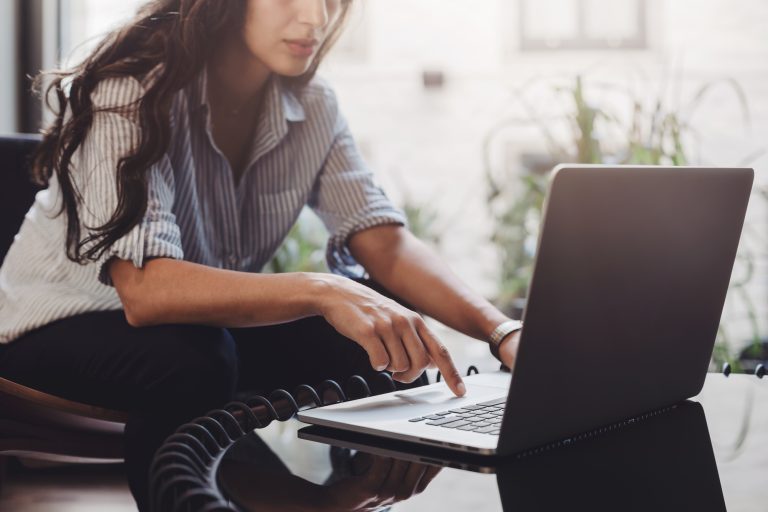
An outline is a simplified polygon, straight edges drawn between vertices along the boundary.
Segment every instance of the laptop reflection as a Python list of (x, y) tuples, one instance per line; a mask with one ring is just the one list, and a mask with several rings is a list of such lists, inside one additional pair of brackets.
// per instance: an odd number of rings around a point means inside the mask
[(520, 457), (512, 463), (498, 466), (497, 479), (504, 510), (526, 511), (575, 510), (604, 511), (726, 511), (725, 504), (711, 442), (703, 410), (699, 403), (683, 402), (671, 410), (586, 440)]

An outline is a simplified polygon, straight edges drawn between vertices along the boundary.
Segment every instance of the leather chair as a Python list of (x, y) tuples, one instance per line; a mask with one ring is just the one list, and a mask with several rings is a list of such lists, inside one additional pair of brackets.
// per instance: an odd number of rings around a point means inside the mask
[[(2, 485), (5, 456), (16, 455), (47, 460), (74, 462), (120, 462), (123, 458), (122, 437), (127, 414), (120, 411), (115, 411), (76, 402), (35, 390), (5, 379), (0, 374), (0, 486)], [(39, 188), (34, 186), (29, 179), (29, 157), (40, 141), (40, 137), (32, 135), (17, 135), (9, 137), (0, 137), (0, 263), (2, 262)]]

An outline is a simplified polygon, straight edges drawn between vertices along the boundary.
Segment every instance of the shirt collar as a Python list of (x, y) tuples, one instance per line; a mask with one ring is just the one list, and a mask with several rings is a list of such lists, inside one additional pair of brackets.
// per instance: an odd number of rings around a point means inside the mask
[[(293, 122), (301, 122), (306, 120), (306, 115), (303, 106), (295, 95), (283, 82), (278, 76), (274, 75), (267, 82), (264, 101), (265, 108), (263, 113), (266, 118), (274, 121)], [(207, 70), (203, 69), (187, 88), (187, 94), (190, 111), (195, 111), (204, 107), (209, 108), (207, 89), (208, 81)]]

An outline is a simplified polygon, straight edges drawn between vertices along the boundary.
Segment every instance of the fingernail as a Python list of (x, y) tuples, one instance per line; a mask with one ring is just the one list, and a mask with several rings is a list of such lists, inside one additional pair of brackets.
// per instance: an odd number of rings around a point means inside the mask
[(465, 394), (466, 394), (466, 387), (464, 383), (462, 382), (460, 382), (457, 387), (459, 391), (462, 396)]
[(376, 368), (377, 371), (382, 371), (386, 369), (386, 365), (381, 365), (377, 367)]

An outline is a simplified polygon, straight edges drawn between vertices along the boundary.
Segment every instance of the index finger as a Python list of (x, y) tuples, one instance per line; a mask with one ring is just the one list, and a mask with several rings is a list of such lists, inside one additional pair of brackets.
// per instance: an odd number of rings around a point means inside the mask
[(428, 327), (421, 321), (417, 327), (417, 331), (424, 344), (427, 351), (441, 373), (449, 387), (455, 395), (460, 397), (466, 395), (466, 388), (459, 372), (453, 362), (447, 347), (437, 340)]

